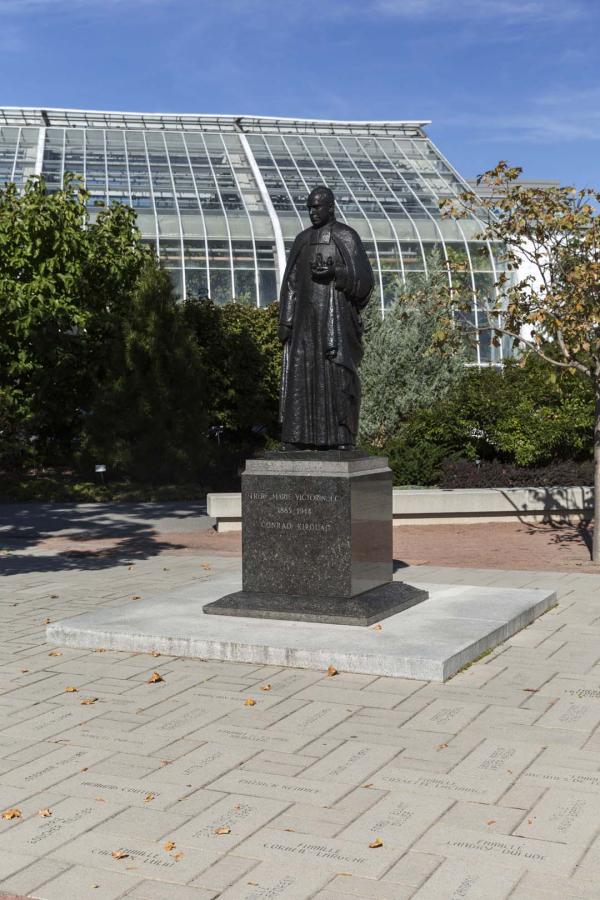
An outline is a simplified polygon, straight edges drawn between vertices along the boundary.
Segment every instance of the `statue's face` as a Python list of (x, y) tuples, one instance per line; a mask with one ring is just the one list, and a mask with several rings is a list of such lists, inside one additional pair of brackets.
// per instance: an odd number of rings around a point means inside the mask
[(314, 227), (318, 228), (328, 223), (333, 218), (334, 212), (334, 208), (327, 196), (319, 193), (309, 196), (308, 203), (308, 211), (311, 222)]

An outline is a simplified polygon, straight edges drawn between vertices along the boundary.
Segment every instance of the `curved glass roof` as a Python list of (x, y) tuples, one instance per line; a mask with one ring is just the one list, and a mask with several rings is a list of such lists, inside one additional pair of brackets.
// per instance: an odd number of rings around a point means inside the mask
[[(218, 303), (235, 299), (264, 306), (276, 299), (287, 253), (296, 234), (310, 224), (305, 207), (308, 192), (318, 184), (327, 184), (335, 193), (338, 218), (355, 228), (362, 237), (374, 269), (382, 310), (391, 302), (399, 281), (409, 284), (427, 271), (433, 258), (452, 262), (467, 280), (475, 296), (493, 295), (499, 262), (491, 246), (475, 239), (482, 225), (475, 217), (458, 221), (440, 217), (439, 201), (470, 188), (425, 134), (426, 121), (355, 122), (210, 115), (172, 115), (51, 109), (0, 108), (0, 183), (11, 181), (21, 184), (31, 175), (43, 173), (50, 190), (58, 190), (67, 171), (81, 174), (89, 191), (92, 216), (100, 204), (127, 203), (136, 210), (139, 227), (172, 275), (179, 296), (209, 296)], [(477, 361), (482, 364), (499, 361), (503, 349), (494, 347), (485, 331), (477, 349)], [(481, 324), (482, 311), (475, 302), (471, 315)]]

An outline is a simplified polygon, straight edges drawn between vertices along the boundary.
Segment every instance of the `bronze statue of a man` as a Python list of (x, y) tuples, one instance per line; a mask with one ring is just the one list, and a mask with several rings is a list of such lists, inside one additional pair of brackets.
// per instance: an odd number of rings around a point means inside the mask
[(360, 238), (356, 231), (335, 219), (334, 195), (328, 187), (316, 187), (309, 196), (307, 204), (312, 225), (297, 236), (291, 250), (281, 288), (279, 336), (284, 345), (280, 408), (283, 447), (287, 449), (353, 449), (356, 440), (360, 403), (360, 383), (357, 370), (362, 356), (362, 326), (360, 311), (366, 306), (374, 285), (373, 272)]

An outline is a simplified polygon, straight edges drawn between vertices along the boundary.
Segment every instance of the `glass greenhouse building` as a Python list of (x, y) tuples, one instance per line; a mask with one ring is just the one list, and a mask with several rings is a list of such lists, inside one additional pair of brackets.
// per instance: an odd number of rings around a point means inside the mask
[[(428, 271), (434, 258), (452, 263), (447, 276), (452, 283), (452, 270), (463, 273), (475, 297), (491, 296), (500, 263), (494, 247), (475, 239), (482, 226), (476, 218), (456, 220), (440, 217), (439, 200), (456, 195), (469, 187), (427, 136), (424, 121), (362, 122), (287, 119), (244, 116), (150, 114), (27, 108), (0, 108), (0, 184), (10, 181), (22, 184), (29, 176), (43, 174), (50, 190), (61, 187), (66, 172), (81, 173), (89, 193), (92, 216), (100, 204), (127, 203), (135, 209), (143, 238), (153, 243), (165, 267), (170, 270), (179, 296), (208, 296), (220, 304), (235, 299), (264, 306), (276, 299), (287, 253), (296, 234), (310, 224), (305, 207), (307, 195), (317, 184), (326, 184), (335, 192), (338, 218), (355, 228), (363, 239), (374, 269), (382, 311), (392, 301), (399, 280), (409, 285)], [(503, 349), (492, 346), (487, 332), (482, 333), (476, 360), (483, 365), (499, 361)], [(480, 325), (483, 313), (474, 303), (472, 315)]]

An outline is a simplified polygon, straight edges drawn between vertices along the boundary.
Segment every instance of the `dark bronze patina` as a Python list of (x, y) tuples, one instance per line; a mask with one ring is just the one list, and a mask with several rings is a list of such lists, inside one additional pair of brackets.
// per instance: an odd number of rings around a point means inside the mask
[(334, 194), (328, 187), (316, 187), (309, 196), (307, 204), (312, 225), (297, 236), (291, 250), (281, 288), (279, 336), (284, 345), (280, 408), (284, 449), (352, 449), (356, 441), (360, 404), (360, 386), (358, 368), (362, 355), (362, 324), (360, 312), (367, 304), (374, 285), (373, 272), (359, 235), (352, 228), (335, 220)]

